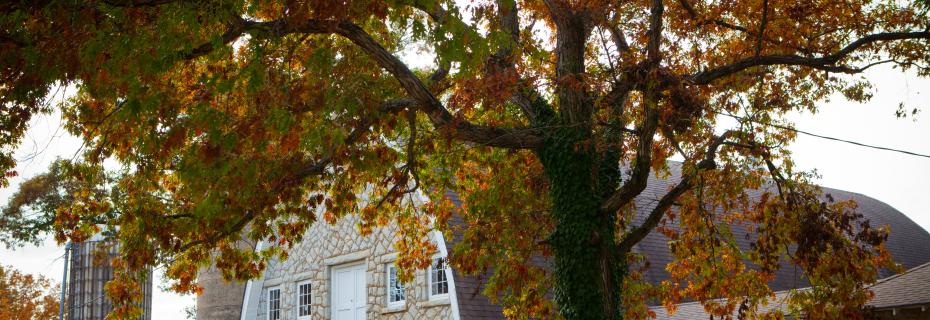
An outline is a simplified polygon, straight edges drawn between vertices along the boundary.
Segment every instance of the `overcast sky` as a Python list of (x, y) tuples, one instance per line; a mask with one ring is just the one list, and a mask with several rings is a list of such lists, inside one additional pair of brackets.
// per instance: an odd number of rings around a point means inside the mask
[[(818, 114), (795, 114), (790, 117), (799, 129), (822, 135), (846, 139), (868, 144), (901, 149), (923, 154), (930, 154), (930, 81), (901, 73), (888, 67), (876, 68), (864, 74), (875, 82), (875, 97), (866, 104), (851, 103), (837, 96), (830, 102), (822, 103)], [(864, 194), (887, 203), (901, 211), (925, 229), (930, 228), (930, 159), (862, 147), (801, 135), (791, 147), (796, 164), (804, 169), (816, 169), (822, 176), (818, 183), (825, 186)], [(23, 179), (42, 172), (55, 157), (72, 158), (80, 145), (79, 139), (65, 134), (56, 115), (34, 120), (24, 143), (17, 151), (19, 177), (12, 180), (14, 187)], [(0, 247), (0, 264), (11, 265), (26, 272), (44, 275), (56, 281), (62, 278), (62, 248), (49, 239), (44, 246), (31, 246), (11, 251)], [(194, 297), (164, 292), (156, 288), (153, 301), (153, 319), (183, 319), (183, 308), (194, 304)], [(896, 119), (895, 112), (900, 101), (909, 106), (924, 108), (924, 114), (919, 114), (916, 119)], [(6, 203), (14, 188), (0, 189), (0, 204)], [(161, 270), (156, 270), (156, 287), (161, 278)], [(62, 91), (58, 97), (68, 95)]]

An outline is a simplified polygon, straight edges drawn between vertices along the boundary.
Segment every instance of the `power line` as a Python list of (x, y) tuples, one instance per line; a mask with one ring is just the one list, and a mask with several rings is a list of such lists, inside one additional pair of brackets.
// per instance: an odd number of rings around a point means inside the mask
[(913, 152), (905, 150), (879, 146), (867, 144), (849, 140), (838, 138), (817, 134), (802, 130), (782, 125), (759, 121), (746, 118), (730, 114), (712, 110), (713, 113), (730, 117), (738, 120), (745, 121), (790, 131), (818, 138), (856, 145), (858, 146), (876, 149), (880, 150), (896, 152), (919, 157), (930, 158), (930, 155)]

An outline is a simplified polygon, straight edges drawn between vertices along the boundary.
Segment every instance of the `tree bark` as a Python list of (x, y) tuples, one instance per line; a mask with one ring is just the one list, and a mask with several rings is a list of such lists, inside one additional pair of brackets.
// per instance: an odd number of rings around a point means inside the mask
[(559, 20), (558, 25), (556, 49), (557, 60), (556, 64), (557, 90), (560, 116), (564, 124), (575, 124), (586, 123), (590, 120), (591, 110), (586, 93), (584, 81), (584, 52), (588, 31), (583, 20), (580, 15), (569, 15)]

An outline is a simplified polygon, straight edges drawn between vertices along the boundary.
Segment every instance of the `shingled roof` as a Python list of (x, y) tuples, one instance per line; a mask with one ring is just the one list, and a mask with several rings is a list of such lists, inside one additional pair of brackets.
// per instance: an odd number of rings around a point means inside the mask
[(930, 305), (930, 263), (926, 263), (894, 276), (881, 280), (870, 288), (876, 296), (866, 304), (867, 306), (878, 309), (891, 308), (897, 308), (918, 305)]
[[(822, 187), (823, 192), (832, 196), (836, 201), (855, 200), (858, 205), (857, 211), (870, 221), (873, 226), (889, 226), (891, 231), (886, 246), (895, 261), (907, 269), (930, 262), (930, 234), (896, 209), (878, 200), (857, 193)], [(501, 306), (492, 304), (481, 292), (485, 277), (459, 275), (455, 273), (454, 278), (461, 319), (503, 319)], [(660, 233), (654, 231), (634, 247), (634, 251), (644, 254), (650, 265), (645, 275), (646, 280), (652, 283), (658, 283), (670, 276), (664, 267), (673, 260), (668, 245), (669, 239)], [(635, 200), (638, 215), (635, 220), (637, 224), (642, 222), (661, 196), (681, 179), (681, 163), (670, 163), (671, 176), (667, 179), (660, 179), (650, 175), (647, 187)], [(809, 283), (804, 279), (801, 269), (785, 261), (782, 266), (776, 273), (775, 278), (770, 284), (771, 290), (778, 291), (807, 287)], [(750, 247), (750, 240), (745, 237), (736, 236), (736, 244), (746, 252)], [(454, 215), (450, 222), (454, 230), (465, 227), (466, 223), (461, 217)], [(730, 225), (734, 235), (748, 234), (746, 226)], [(453, 239), (447, 239), (449, 249), (462, 238), (456, 231)], [(763, 194), (763, 190), (750, 190), (748, 195), (757, 199)], [(450, 191), (447, 195), (457, 205), (461, 205), (461, 199)], [(890, 270), (883, 270), (879, 277), (886, 277), (894, 274)]]
[[(661, 306), (655, 306), (650, 308), (656, 315), (656, 320), (683, 320), (706, 319), (712, 319), (710, 315), (705, 309), (703, 305), (699, 302), (690, 302), (678, 304), (675, 312), (671, 313)], [(780, 291), (775, 293), (774, 299), (770, 299), (767, 304), (761, 306), (759, 311), (764, 312), (770, 312), (775, 310), (779, 310), (787, 317), (784, 319), (796, 319), (789, 313), (788, 302), (790, 295), (790, 291)], [(732, 315), (735, 319), (739, 315), (736, 309)]]
[[(866, 304), (866, 308), (871, 308), (873, 312), (895, 308), (902, 309), (910, 307), (919, 308), (923, 306), (930, 306), (930, 261), (896, 275), (880, 280), (870, 288), (874, 294), (874, 298)], [(649, 308), (656, 313), (656, 320), (671, 320), (710, 319), (709, 315), (701, 303), (697, 302), (677, 304), (677, 310), (673, 313), (668, 312), (664, 307), (658, 306)], [(781, 310), (789, 319), (793, 319), (790, 314), (787, 301), (792, 291), (780, 291), (775, 293), (775, 297), (762, 307), (762, 311)], [(921, 309), (919, 314), (925, 317), (930, 314)], [(918, 312), (915, 309), (912, 313)], [(807, 290), (803, 288), (797, 290)]]
[[(501, 306), (493, 303), (482, 293), (484, 279), (487, 279), (488, 273), (480, 275), (463, 275), (453, 268), (453, 278), (460, 319), (464, 320), (495, 319), (504, 319)], [(463, 236), (460, 228), (453, 228), (454, 232), (453, 239), (446, 239), (447, 244), (447, 248), (451, 249), (454, 244), (462, 240)], [(461, 215), (454, 214), (450, 218), (449, 225), (462, 227), (467, 225)], [(461, 207), (461, 200), (458, 195), (448, 190), (444, 195), (451, 200), (457, 207)]]

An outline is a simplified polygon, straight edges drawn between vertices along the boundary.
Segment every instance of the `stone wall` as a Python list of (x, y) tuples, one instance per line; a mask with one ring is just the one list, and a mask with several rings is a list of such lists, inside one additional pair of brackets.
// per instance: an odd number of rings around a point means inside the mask
[(297, 283), (306, 280), (311, 280), (311, 319), (330, 319), (330, 270), (341, 265), (356, 263), (366, 264), (366, 283), (368, 287), (367, 319), (452, 319), (452, 311), (449, 299), (429, 300), (426, 270), (417, 271), (414, 282), (406, 284), (406, 306), (398, 309), (388, 309), (386, 299), (386, 267), (396, 259), (396, 254), (391, 247), (394, 240), (394, 226), (376, 229), (368, 236), (362, 237), (358, 231), (356, 215), (342, 218), (334, 226), (321, 221), (314, 224), (308, 229), (301, 243), (291, 250), (288, 261), (273, 261), (266, 270), (257, 312), (257, 319), (266, 319), (268, 288), (279, 287), (281, 288), (282, 319), (297, 319)]

